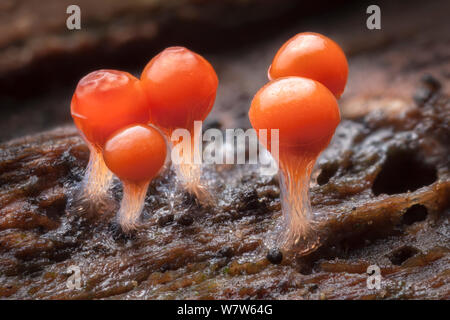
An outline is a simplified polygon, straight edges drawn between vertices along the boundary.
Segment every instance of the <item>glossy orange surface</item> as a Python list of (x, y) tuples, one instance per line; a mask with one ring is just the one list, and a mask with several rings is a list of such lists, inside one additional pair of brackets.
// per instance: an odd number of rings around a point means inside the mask
[(112, 133), (119, 129), (131, 124), (142, 123), (147, 124), (149, 118), (146, 97), (137, 78), (128, 73), (114, 70), (100, 70), (90, 73), (80, 80), (72, 99), (71, 108), (71, 114), (76, 125), (89, 142), (100, 148)]
[(308, 32), (304, 33), (300, 33), (290, 39), (279, 49), (274, 58), (268, 73), (270, 79), (275, 79), (290, 76), (298, 76), (312, 79), (320, 82), (326, 86), (338, 99), (344, 91), (348, 75), (348, 65), (346, 57), (342, 49), (332, 40), (320, 34)]
[(165, 163), (167, 146), (164, 138), (158, 130), (146, 125), (134, 125), (125, 128), (114, 134), (106, 143), (103, 152), (103, 156), (106, 164), (110, 170), (123, 180), (135, 182), (143, 182), (148, 181), (155, 177)]
[(254, 130), (267, 129), (270, 137), (270, 129), (279, 129), (279, 139), (280, 147), (301, 147), (305, 145), (312, 145), (317, 142), (330, 139), (340, 121), (340, 114), (336, 98), (325, 86), (318, 82), (313, 80), (299, 77), (287, 77), (271, 81), (258, 91), (253, 99), (249, 113), (249, 118)]
[(148, 97), (151, 122), (166, 132), (169, 133), (177, 128), (183, 128), (191, 130), (195, 120), (203, 121), (210, 112), (215, 100), (218, 83), (218, 78), (213, 68), (208, 61), (201, 56), (183, 47), (171, 47), (166, 49), (152, 59), (145, 68), (141, 76), (142, 85)]

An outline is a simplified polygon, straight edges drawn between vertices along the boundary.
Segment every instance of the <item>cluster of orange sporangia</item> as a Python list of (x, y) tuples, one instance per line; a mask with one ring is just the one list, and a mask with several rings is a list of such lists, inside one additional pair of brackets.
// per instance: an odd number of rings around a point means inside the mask
[[(171, 132), (179, 128), (187, 129), (193, 135), (194, 121), (203, 121), (211, 110), (215, 100), (218, 83), (218, 78), (211, 64), (201, 56), (183, 47), (170, 47), (161, 52), (148, 63), (139, 79), (126, 72), (114, 70), (101, 70), (92, 72), (81, 79), (72, 98), (71, 113), (75, 123), (90, 148), (90, 160), (83, 184), (84, 196), (95, 201), (101, 199), (107, 191), (112, 177), (110, 170), (120, 178), (123, 184), (124, 194), (118, 216), (118, 220), (125, 231), (134, 229), (143, 207), (144, 199), (149, 183), (161, 170), (166, 160), (167, 148), (166, 141), (170, 141)], [(183, 170), (176, 170), (179, 178), (189, 191), (195, 194), (206, 194), (196, 190), (201, 188), (200, 181), (201, 171), (193, 161), (184, 161)]]
[[(281, 199), (283, 219), (276, 235), (275, 244), (278, 248), (289, 249), (296, 248), (296, 253), (306, 253), (315, 250), (320, 244), (320, 239), (315, 229), (315, 221), (308, 194), (310, 177), (315, 162), (320, 153), (327, 147), (340, 121), (340, 114), (337, 100), (344, 91), (348, 74), (348, 65), (344, 52), (334, 41), (320, 34), (307, 32), (298, 34), (286, 42), (276, 54), (268, 71), (269, 82), (259, 90), (253, 99), (249, 113), (250, 122), (255, 129), (279, 129), (279, 152), (278, 161), (281, 187)], [(266, 146), (270, 148), (270, 139)]]
[[(214, 68), (202, 57), (183, 47), (171, 47), (156, 56), (148, 63), (139, 80), (126, 72), (110, 70), (101, 70), (89, 74), (80, 81), (72, 100), (71, 110), (74, 121), (90, 148), (91, 156), (84, 184), (87, 196), (94, 199), (103, 196), (109, 185), (111, 178), (108, 168), (120, 178), (124, 187), (124, 194), (118, 216), (119, 221), (125, 231), (135, 227), (143, 206), (144, 198), (149, 183), (163, 167), (166, 158), (167, 142), (175, 129), (182, 128), (189, 130), (194, 138), (193, 125), (196, 120), (203, 121), (211, 110), (215, 99), (218, 81)], [(283, 222), (277, 244), (281, 248), (297, 247), (302, 253), (313, 250), (320, 244), (314, 229), (314, 221), (309, 203), (308, 186), (312, 168), (319, 154), (329, 143), (340, 120), (340, 115), (337, 100), (344, 91), (348, 73), (348, 65), (345, 55), (339, 46), (329, 38), (315, 33), (300, 33), (289, 40), (279, 49), (268, 71), (269, 83), (259, 90), (252, 101), (249, 113), (250, 122), (255, 129), (279, 129), (279, 156), (276, 160), (280, 167)], [(193, 161), (185, 161), (177, 169), (177, 174), (184, 186), (198, 197), (207, 197), (200, 182), (201, 167)], [(191, 144), (193, 149), (187, 160), (195, 159), (195, 144)], [(272, 143), (269, 139), (264, 145), (270, 150)]]

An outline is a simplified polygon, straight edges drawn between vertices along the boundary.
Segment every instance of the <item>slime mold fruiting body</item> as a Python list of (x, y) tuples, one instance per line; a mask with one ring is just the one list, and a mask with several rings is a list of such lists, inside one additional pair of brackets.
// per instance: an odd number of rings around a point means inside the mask
[[(310, 205), (308, 190), (311, 172), (315, 162), (320, 153), (329, 143), (340, 120), (339, 108), (335, 96), (325, 86), (314, 80), (298, 77), (287, 77), (271, 81), (259, 90), (252, 101), (249, 116), (253, 128), (257, 130), (262, 129), (279, 129), (279, 156), (277, 160), (280, 168), (281, 195), (283, 219), (282, 225), (278, 228), (280, 233), (275, 241), (278, 247), (285, 249), (295, 248), (296, 252), (302, 254), (315, 250), (320, 245), (320, 240), (315, 228), (315, 220)], [(268, 140), (266, 147), (270, 149), (276, 141)]]
[(87, 75), (79, 81), (71, 103), (71, 114), (74, 122), (90, 149), (90, 157), (82, 187), (82, 197), (96, 202), (102, 200), (106, 194), (111, 181), (112, 175), (104, 164), (102, 153), (102, 149), (107, 138), (115, 131), (129, 124), (148, 122), (148, 112), (145, 95), (140, 85), (139, 80), (128, 73), (114, 70), (98, 70)]
[(158, 130), (146, 125), (133, 125), (122, 129), (115, 133), (106, 143), (103, 151), (103, 155), (105, 162), (109, 169), (121, 179), (123, 186), (123, 196), (118, 214), (118, 219), (123, 230), (127, 232), (136, 228), (138, 219), (143, 208), (146, 193), (150, 182), (156, 176), (163, 166), (166, 158), (166, 154), (167, 146), (164, 138)]
[[(190, 152), (184, 152), (180, 157), (184, 160), (179, 164), (175, 165), (177, 176), (184, 187), (201, 201), (208, 202), (210, 195), (200, 183), (201, 171), (201, 164), (193, 160), (201, 159), (200, 150), (194, 143), (195, 134), (200, 134), (194, 131), (194, 121), (203, 121), (211, 110), (215, 100), (218, 83), (217, 75), (209, 62), (199, 55), (183, 47), (171, 47), (166, 49), (152, 59), (145, 68), (141, 76), (141, 82), (149, 101), (150, 121), (162, 130), (167, 135), (169, 142), (173, 132), (177, 129), (187, 129), (190, 133), (192, 139)], [(180, 142), (172, 141), (173, 146)]]
[(309, 32), (296, 34), (283, 45), (276, 54), (268, 71), (268, 76), (270, 80), (276, 79), (289, 76), (297, 76), (312, 79), (320, 82), (324, 85), (338, 98), (342, 95), (347, 81), (348, 71), (348, 64), (344, 53), (340, 47), (332, 40), (320, 34)]

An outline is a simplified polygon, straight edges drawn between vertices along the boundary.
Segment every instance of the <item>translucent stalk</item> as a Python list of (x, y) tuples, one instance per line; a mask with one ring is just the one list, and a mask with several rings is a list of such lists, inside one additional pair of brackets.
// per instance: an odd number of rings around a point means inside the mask
[(285, 149), (280, 150), (279, 164), (280, 168), (279, 174), (280, 178), (282, 215), (283, 215), (281, 224), (277, 228), (278, 234), (275, 240), (277, 247), (287, 250), (292, 250), (299, 254), (305, 254), (316, 250), (320, 244), (320, 237), (316, 229), (317, 223), (311, 208), (309, 197), (309, 186), (311, 173), (317, 157), (320, 151), (307, 148), (300, 151)]
[(106, 198), (109, 187), (112, 181), (113, 175), (109, 170), (104, 162), (103, 157), (101, 152), (102, 151), (88, 143), (90, 151), (90, 156), (88, 165), (86, 169), (85, 175), (82, 182), (82, 191), (81, 195), (88, 200), (92, 200), (93, 202), (102, 201)]
[[(202, 156), (200, 148), (194, 143), (195, 139), (192, 137), (190, 145), (190, 152), (180, 152), (181, 160), (181, 164), (173, 163), (178, 180), (185, 190), (194, 195), (200, 202), (200, 203), (209, 205), (213, 203), (213, 198), (207, 187), (201, 182), (202, 168)], [(178, 145), (175, 142), (173, 146)], [(185, 150), (183, 147), (181, 150)]]
[(136, 183), (136, 182), (123, 181), (123, 195), (117, 217), (118, 217), (118, 221), (124, 231), (127, 232), (136, 229), (138, 225), (138, 220), (140, 216), (144, 206), (145, 201), (145, 197), (147, 192), (150, 181)]

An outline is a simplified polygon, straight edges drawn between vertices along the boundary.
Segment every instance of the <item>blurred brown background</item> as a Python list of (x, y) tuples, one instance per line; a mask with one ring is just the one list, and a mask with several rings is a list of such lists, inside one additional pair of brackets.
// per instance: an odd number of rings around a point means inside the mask
[[(169, 45), (183, 45), (206, 56), (217, 70), (220, 84), (216, 107), (210, 118), (217, 126), (246, 126), (245, 117), (252, 96), (265, 81), (265, 73), (274, 54), (281, 44), (297, 32), (308, 31), (322, 32), (340, 43), (348, 55), (350, 63), (350, 84), (340, 106), (352, 108), (359, 100), (351, 99), (364, 93), (389, 94), (406, 92), (421, 75), (430, 72), (441, 81), (449, 78), (449, 24), (446, 16), (450, 8), (449, 1), (381, 1), (382, 30), (370, 30), (366, 29), (366, 8), (373, 2), (342, 0), (337, 1), (251, 0), (100, 0), (96, 1), (36, 0), (2, 0), (0, 6), (0, 141), (48, 129), (70, 121), (70, 98), (77, 82), (84, 74), (99, 68), (112, 68), (123, 69), (137, 75), (151, 57)], [(67, 30), (66, 25), (66, 7), (75, 3), (81, 7), (81, 30)], [(236, 115), (244, 119), (239, 124), (234, 119)], [(383, 49), (383, 59), (376, 53)], [(386, 48), (392, 49), (386, 58)], [(445, 91), (448, 81), (442, 81)]]

